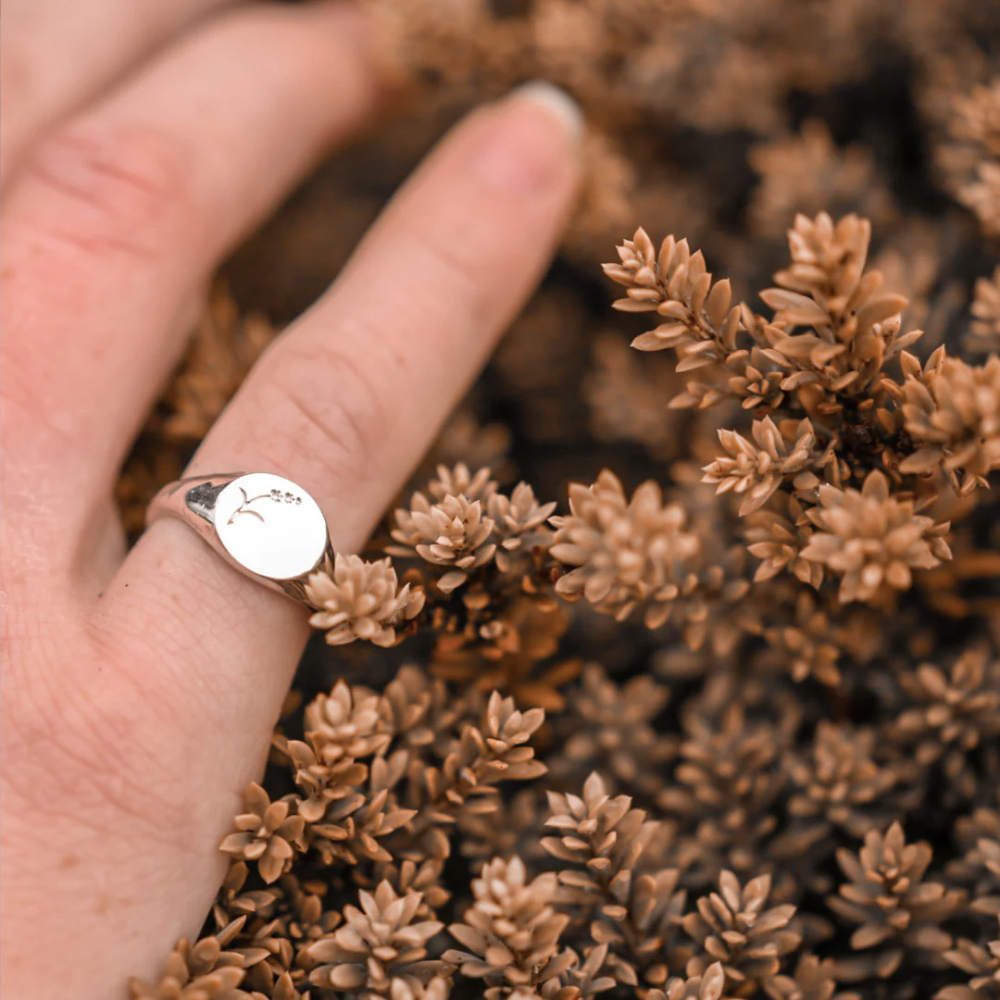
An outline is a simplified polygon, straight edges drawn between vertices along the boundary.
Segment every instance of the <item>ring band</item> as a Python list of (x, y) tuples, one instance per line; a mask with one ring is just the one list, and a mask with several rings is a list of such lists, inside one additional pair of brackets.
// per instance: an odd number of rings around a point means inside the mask
[(328, 555), (332, 556), (327, 523), (319, 506), (309, 493), (290, 480), (270, 473), (229, 473), (187, 478), (170, 483), (158, 492), (149, 505), (146, 518), (147, 526), (162, 517), (174, 517), (187, 523), (224, 559), (253, 580), (306, 604), (305, 585), (310, 575), (323, 567)]

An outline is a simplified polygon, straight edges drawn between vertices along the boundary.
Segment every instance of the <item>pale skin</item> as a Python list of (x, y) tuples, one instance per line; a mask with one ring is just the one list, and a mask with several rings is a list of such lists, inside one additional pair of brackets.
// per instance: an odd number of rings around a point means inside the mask
[[(101, 1000), (123, 996), (129, 974), (156, 979), (176, 938), (196, 935), (227, 865), (217, 847), (239, 809), (241, 789), (261, 774), (271, 732), (309, 631), (304, 609), (238, 574), (180, 522), (160, 521), (127, 553), (111, 494), (121, 461), (184, 347), (184, 337), (212, 268), (324, 152), (347, 139), (375, 111), (381, 90), (364, 18), (343, 2), (276, 8), (200, 0), (3, 0), (0, 224), (2, 228), (2, 557), (3, 617), (0, 950), (5, 998)], [(456, 126), (392, 201), (328, 292), (269, 348), (204, 442), (187, 474), (233, 470), (272, 471), (303, 485), (324, 508), (336, 549), (356, 552), (545, 269), (572, 200), (579, 167), (574, 130), (550, 106), (522, 94), (481, 109)]]

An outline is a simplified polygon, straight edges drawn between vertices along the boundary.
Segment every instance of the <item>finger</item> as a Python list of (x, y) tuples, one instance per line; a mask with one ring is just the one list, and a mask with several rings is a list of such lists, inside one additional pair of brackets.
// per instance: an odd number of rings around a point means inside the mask
[(44, 493), (70, 535), (93, 521), (93, 504), (103, 503), (122, 460), (164, 377), (177, 361), (191, 307), (208, 272), (239, 236), (268, 210), (325, 146), (350, 132), (372, 108), (378, 86), (365, 55), (366, 23), (354, 9), (340, 3), (243, 9), (221, 17), (167, 53), (128, 86), (39, 146), (8, 203), (3, 222), (5, 288), (0, 307), (4, 331), (5, 446), (10, 446), (8, 471), (30, 467), (34, 491)]
[[(531, 89), (474, 115), (451, 133), (392, 201), (328, 294), (275, 342), (258, 363), (189, 466), (187, 475), (232, 470), (278, 472), (305, 487), (324, 508), (335, 548), (356, 551), (475, 374), (499, 334), (524, 301), (546, 265), (571, 198), (577, 174), (576, 144), (565, 111), (554, 115), (551, 88)], [(177, 670), (198, 675), (202, 658), (212, 662), (214, 682), (229, 686), (242, 708), (264, 721), (280, 699), (304, 634), (301, 609), (243, 577), (209, 550), (187, 526), (169, 520), (157, 522), (137, 543), (96, 610), (108, 634), (146, 622), (150, 603), (170, 608), (171, 645), (191, 657), (178, 659)]]
[(283, 471), (294, 479), (308, 474), (320, 504), (335, 514), (336, 541), (351, 548), (360, 544), (488, 355), (498, 335), (523, 302), (549, 257), (557, 227), (572, 192), (576, 164), (564, 133), (552, 128), (551, 88), (532, 87), (497, 106), (484, 109), (446, 139), (382, 214), (328, 294), (280, 339), (254, 371), (199, 450), (192, 469), (262, 467)]
[[(545, 267), (577, 178), (574, 144), (546, 105), (523, 96), (476, 115), (457, 128), (397, 196), (331, 292), (266, 354), (199, 452), (196, 467), (272, 469), (301, 483), (323, 503), (337, 547), (356, 548), (488, 351)], [(198, 814), (185, 813), (184, 846), (158, 844), (148, 849), (149, 886), (127, 913), (131, 941), (145, 933), (142, 963), (152, 963), (153, 946), (194, 929), (191, 915), (204, 913), (223, 866), (216, 848), (230, 824), (238, 789), (258, 774), (281, 703), (306, 635), (303, 609), (238, 574), (182, 523), (164, 519), (145, 534), (88, 618), (91, 635), (125, 677), (102, 675), (102, 687), (125, 687), (134, 728), (158, 774), (174, 776), (159, 785), (158, 819), (183, 811), (184, 787), (197, 790)], [(184, 881), (170, 876), (183, 866)]]
[(4, 0), (4, 30), (0, 39), (0, 180), (5, 186), (23, 150), (41, 131), (103, 90), (148, 52), (204, 12), (228, 0), (87, 0)]
[[(452, 131), (392, 201), (327, 295), (271, 345), (214, 427), (186, 472), (190, 475), (233, 469), (274, 471), (301, 484), (318, 500), (328, 517), (333, 545), (344, 551), (357, 550), (480, 367), (499, 334), (524, 301), (548, 261), (577, 179), (577, 125), (567, 97), (542, 85), (526, 88), (499, 105), (483, 109)], [(170, 522), (159, 522), (142, 538), (118, 576), (134, 588), (121, 605), (124, 612), (137, 597), (136, 584), (181, 588), (195, 599), (215, 599), (179, 574), (192, 546), (177, 554), (178, 536), (187, 542), (191, 532)], [(229, 606), (232, 585), (256, 601), (261, 593), (213, 557), (206, 561), (222, 573), (220, 612)], [(286, 602), (264, 592), (265, 603), (287, 622)], [(194, 621), (212, 618), (211, 608)], [(261, 621), (256, 608), (247, 616)]]

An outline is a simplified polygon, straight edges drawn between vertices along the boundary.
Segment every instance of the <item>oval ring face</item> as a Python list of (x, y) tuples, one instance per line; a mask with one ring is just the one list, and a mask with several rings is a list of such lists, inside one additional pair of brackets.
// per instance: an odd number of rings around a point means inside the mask
[(315, 569), (325, 552), (328, 538), (327, 526), (321, 509), (308, 493), (291, 481), (269, 473), (253, 473), (239, 477), (223, 489), (216, 499), (214, 516), (217, 535), (228, 553), (239, 564), (254, 574), (279, 581), (294, 580)]

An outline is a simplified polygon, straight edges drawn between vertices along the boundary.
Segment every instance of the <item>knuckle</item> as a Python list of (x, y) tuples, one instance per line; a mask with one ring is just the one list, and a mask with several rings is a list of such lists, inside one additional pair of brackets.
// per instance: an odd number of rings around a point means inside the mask
[(479, 252), (476, 243), (481, 241), (477, 233), (464, 231), (460, 236), (445, 240), (441, 239), (426, 243), (421, 251), (427, 271), (435, 273), (435, 280), (422, 283), (427, 290), (445, 288), (449, 290), (448, 300), (452, 309), (457, 305), (472, 316), (477, 316), (482, 310), (491, 282), (489, 274), (484, 270), (483, 261), (489, 258), (490, 254)]
[(44, 201), (39, 204), (36, 221), (52, 237), (95, 254), (123, 253), (144, 256), (155, 255), (164, 245), (164, 237), (183, 215), (179, 209), (192, 200), (188, 159), (180, 141), (162, 130), (146, 126), (117, 127), (86, 123), (63, 129), (42, 142), (31, 155), (25, 168), (26, 177), (41, 191)]
[(318, 345), (298, 344), (291, 339), (277, 351), (267, 376), (265, 392), (269, 397), (264, 411), (276, 414), (271, 443), (282, 465), (298, 468), (319, 466), (326, 486), (341, 482), (354, 486), (370, 480), (389, 424), (387, 403), (371, 375), (368, 362), (325, 344)]

